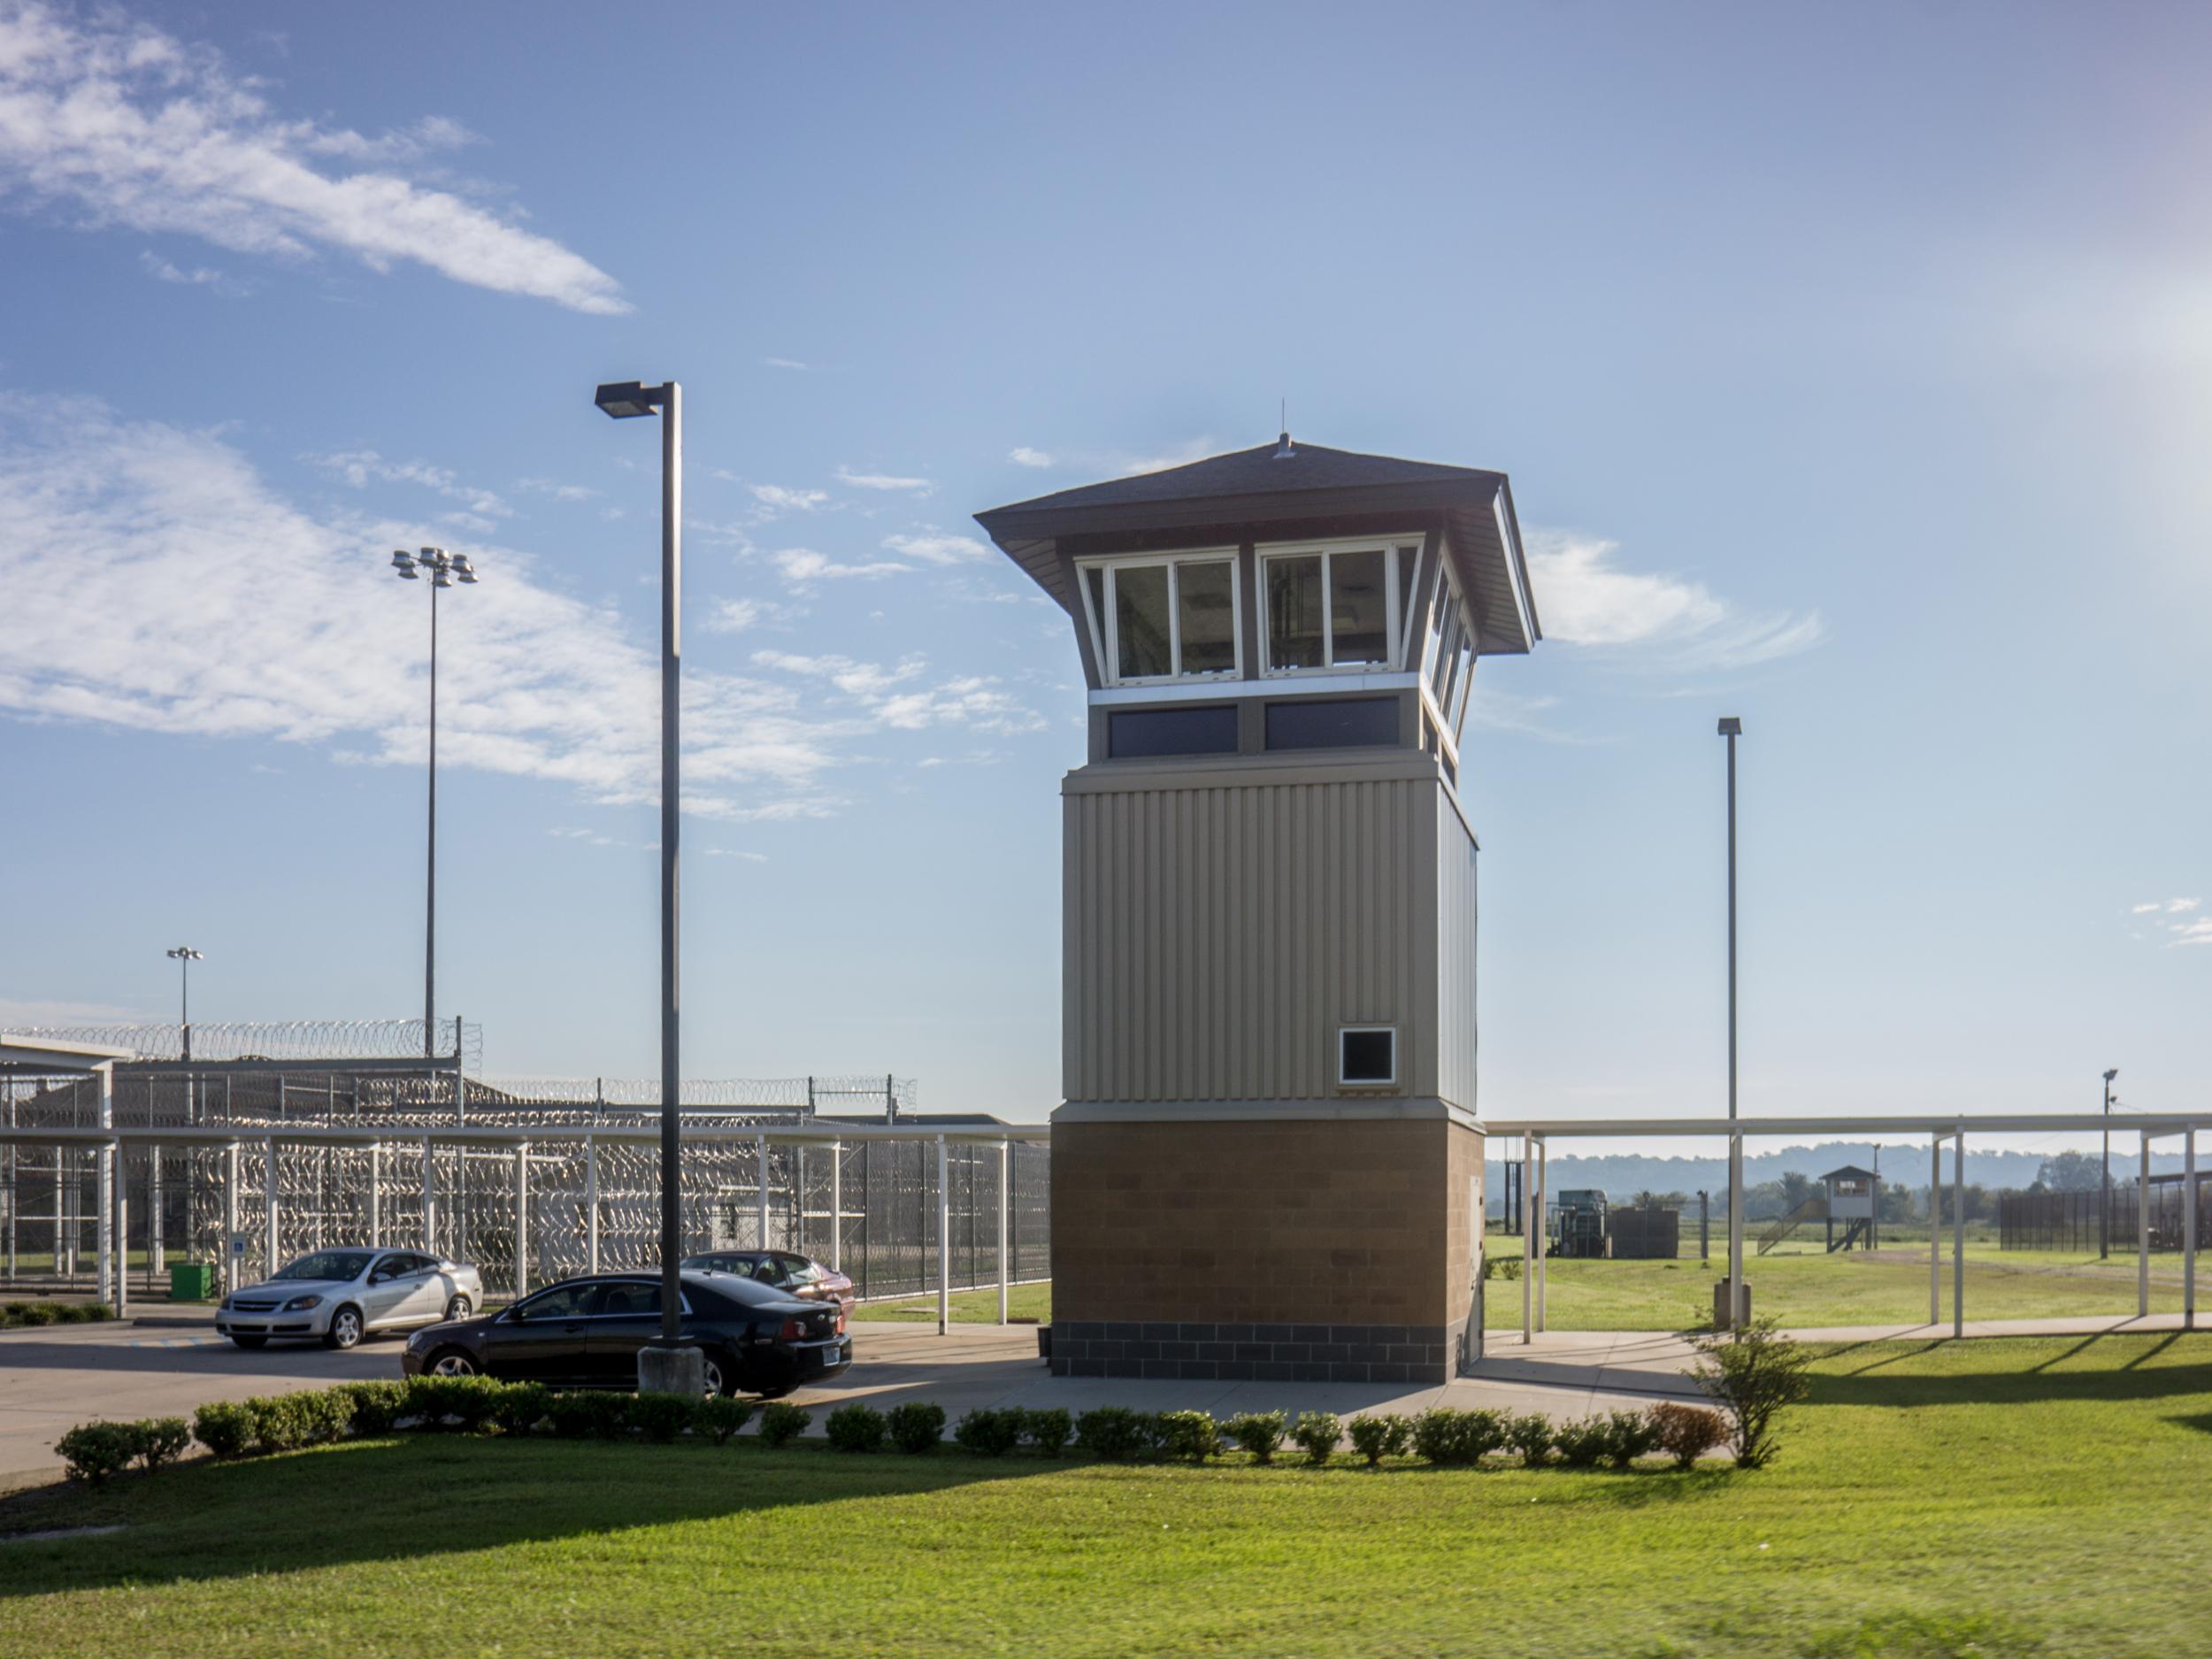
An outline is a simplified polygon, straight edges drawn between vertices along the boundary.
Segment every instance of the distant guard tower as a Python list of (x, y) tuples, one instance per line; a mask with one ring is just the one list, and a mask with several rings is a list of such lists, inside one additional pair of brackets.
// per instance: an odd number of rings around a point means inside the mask
[[(1850, 1250), (1855, 1245), (1868, 1251), (1875, 1248), (1876, 1202), (1879, 1179), (1870, 1171), (1854, 1166), (1843, 1166), (1820, 1177), (1825, 1194), (1826, 1251)], [(1837, 1233), (1839, 1222), (1844, 1228), (1839, 1239)]]
[(1478, 657), (1527, 653), (1540, 636), (1507, 478), (1502, 473), (1279, 442), (979, 513), (984, 529), (1072, 618), (1088, 687), (1088, 761), (1064, 780), (1064, 1102), (1054, 1114), (1052, 1367), (1059, 1374), (1417, 1382), (1447, 1379), (1468, 1356), (1483, 1210), (1483, 1142), (1476, 1110), (1476, 840), (1464, 803), (1461, 737)]

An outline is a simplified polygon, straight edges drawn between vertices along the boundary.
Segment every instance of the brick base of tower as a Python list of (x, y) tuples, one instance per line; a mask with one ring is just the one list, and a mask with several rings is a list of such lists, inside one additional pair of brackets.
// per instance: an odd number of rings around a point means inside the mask
[(1483, 1136), (1444, 1117), (1056, 1124), (1052, 1161), (1052, 1372), (1068, 1376), (1416, 1384), (1448, 1381), (1479, 1351), (1472, 1263), (1479, 1240)]

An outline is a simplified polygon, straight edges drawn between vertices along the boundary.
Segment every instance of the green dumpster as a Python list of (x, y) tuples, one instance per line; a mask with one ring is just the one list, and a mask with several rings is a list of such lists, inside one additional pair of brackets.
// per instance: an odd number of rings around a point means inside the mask
[(216, 1293), (216, 1268), (211, 1263), (187, 1262), (173, 1262), (170, 1265), (170, 1301), (176, 1302), (204, 1302), (213, 1298)]

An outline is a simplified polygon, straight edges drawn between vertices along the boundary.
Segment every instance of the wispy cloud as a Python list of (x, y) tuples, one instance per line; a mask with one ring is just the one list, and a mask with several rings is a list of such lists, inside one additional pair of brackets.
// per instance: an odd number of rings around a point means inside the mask
[[(237, 450), (218, 437), (157, 423), (121, 421), (93, 400), (0, 397), (0, 710), (16, 717), (202, 736), (274, 738), (364, 764), (421, 764), (425, 627), (413, 592), (391, 580), (380, 550), (419, 540), (421, 524), (342, 507), (312, 515), (274, 494)], [(658, 653), (611, 607), (587, 603), (538, 579), (527, 551), (467, 544), (486, 586), (442, 616), (441, 763), (564, 783), (591, 802), (652, 803), (658, 780)], [(895, 664), (843, 690), (833, 672), (741, 674), (693, 669), (685, 680), (687, 810), (736, 822), (824, 816), (841, 804), (833, 778), (884, 731), (938, 723), (1027, 730), (1018, 703), (985, 680), (931, 681)], [(251, 652), (223, 649), (220, 641), (249, 635)]]
[(748, 597), (715, 601), (703, 620), (702, 626), (710, 633), (735, 634), (751, 631), (765, 626), (783, 623), (793, 612), (793, 607)]
[(918, 559), (932, 565), (947, 565), (986, 560), (991, 557), (991, 549), (975, 537), (944, 533), (929, 526), (919, 534), (899, 534), (884, 537), (883, 549), (902, 557)]
[(751, 495), (764, 506), (780, 511), (812, 511), (826, 504), (830, 499), (827, 492), (817, 489), (793, 488), (770, 484), (755, 484), (748, 487)]
[(515, 480), (513, 488), (518, 492), (542, 496), (566, 503), (584, 503), (598, 498), (603, 492), (593, 488), (541, 477), (528, 477)]
[(2201, 909), (2202, 900), (2196, 896), (2179, 896), (2136, 903), (2130, 907), (2131, 916), (2162, 918), (2152, 924), (2154, 933), (2166, 947), (2212, 946), (2212, 919), (2194, 915)]
[(862, 706), (877, 725), (897, 730), (923, 730), (933, 726), (957, 726), (1001, 734), (1043, 730), (1045, 721), (990, 677), (964, 676), (928, 687), (915, 683), (926, 676), (926, 658), (913, 654), (889, 666), (836, 655), (810, 656), (776, 651), (757, 651), (753, 657), (754, 664), (799, 676), (824, 680)]
[(401, 168), (472, 137), (458, 123), (437, 117), (375, 137), (277, 115), (253, 81), (233, 74), (220, 54), (104, 9), (81, 16), (33, 0), (0, 12), (0, 178), (17, 196), (87, 227), (192, 235), (237, 252), (304, 260), (327, 251), (349, 255), (379, 273), (413, 261), (470, 286), (547, 299), (581, 312), (618, 315), (630, 310), (613, 278), (552, 239), (522, 228), (452, 192), (409, 180)]
[(393, 463), (372, 449), (330, 454), (303, 454), (299, 459), (360, 490), (373, 482), (415, 484), (462, 503), (477, 522), (470, 527), (488, 528), (488, 519), (511, 516), (512, 509), (495, 492), (463, 483), (449, 470), (417, 460)]
[(834, 475), (841, 481), (853, 488), (885, 492), (900, 491), (925, 495), (933, 492), (935, 485), (933, 480), (923, 477), (856, 472), (845, 465), (839, 465)]
[(799, 373), (811, 372), (815, 366), (801, 360), (780, 357), (768, 357), (761, 359), (763, 366)]
[(1055, 458), (1050, 453), (1027, 446), (1018, 446), (1009, 452), (1008, 460), (1021, 466), (1040, 469), (1049, 468), (1055, 465)]
[(250, 292), (249, 286), (218, 269), (204, 266), (183, 268), (147, 250), (140, 254), (140, 265), (157, 280), (169, 284), (202, 287), (226, 296), (241, 297)]
[(2204, 918), (2185, 923), (2169, 924), (2170, 936), (2167, 941), (2169, 947), (2212, 946), (2212, 918)]
[(1747, 613), (1700, 584), (1671, 575), (1628, 570), (1617, 562), (1618, 543), (1554, 531), (1531, 530), (1526, 539), (1530, 576), (1548, 640), (1595, 648), (1643, 648), (1644, 662), (1679, 672), (1712, 672), (1749, 667), (1811, 649), (1825, 635), (1818, 613)]
[(872, 579), (911, 571), (912, 565), (895, 561), (838, 561), (821, 552), (807, 549), (788, 549), (773, 553), (772, 561), (787, 582), (797, 588), (824, 580)]

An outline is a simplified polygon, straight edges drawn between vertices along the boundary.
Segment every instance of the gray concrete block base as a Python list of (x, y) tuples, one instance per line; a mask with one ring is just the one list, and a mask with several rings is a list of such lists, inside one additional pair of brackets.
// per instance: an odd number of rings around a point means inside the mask
[(642, 1394), (664, 1393), (682, 1394), (695, 1398), (705, 1394), (706, 1382), (704, 1351), (696, 1347), (666, 1348), (650, 1344), (637, 1350), (638, 1393)]

